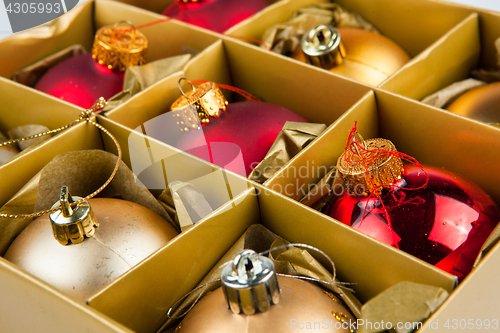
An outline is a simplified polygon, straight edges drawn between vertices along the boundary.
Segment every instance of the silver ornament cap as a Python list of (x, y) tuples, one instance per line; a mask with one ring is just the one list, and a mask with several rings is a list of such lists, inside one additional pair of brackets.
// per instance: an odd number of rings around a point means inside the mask
[(61, 209), (50, 214), (49, 217), (52, 227), (54, 236), (61, 245), (67, 245), (70, 243), (77, 244), (82, 242), (86, 237), (90, 237), (94, 235), (95, 229), (98, 225), (98, 221), (96, 219), (88, 201), (84, 201), (71, 208), (71, 204), (82, 199), (81, 197), (72, 197), (69, 192), (67, 187), (63, 186), (61, 189), (60, 198), (59, 202), (55, 203), (51, 208), (59, 208)]
[(252, 250), (244, 250), (237, 255), (232, 263), (224, 267), (221, 275), (222, 285), (229, 309), (234, 313), (239, 314), (252, 315), (259, 312), (265, 312), (274, 304), (279, 303), (280, 291), (276, 273), (274, 269), (274, 265), (270, 259), (260, 255)]
[(326, 69), (330, 69), (341, 64), (346, 56), (346, 52), (341, 40), (340, 32), (334, 27), (330, 25), (319, 25), (303, 35), (300, 46), (308, 63)]

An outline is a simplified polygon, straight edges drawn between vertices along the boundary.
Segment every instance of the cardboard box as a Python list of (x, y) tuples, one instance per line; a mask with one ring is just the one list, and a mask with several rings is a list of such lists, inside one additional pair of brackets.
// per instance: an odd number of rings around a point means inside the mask
[[(318, 181), (323, 175), (315, 170), (326, 170), (320, 166), (330, 167), (335, 165), (337, 159), (345, 149), (347, 137), (354, 121), (358, 121), (358, 131), (364, 138), (381, 137), (391, 140), (399, 151), (414, 157), (422, 163), (441, 167), (459, 174), (475, 182), (498, 203), (500, 199), (499, 177), (495, 170), (500, 158), (495, 147), (500, 145), (500, 130), (496, 128), (460, 117), (378, 89), (369, 93), (325, 131), (323, 135), (292, 159), (289, 164), (264, 185), (296, 200), (304, 194), (300, 189)], [(497, 244), (480, 264), (471, 272), (451, 295), (450, 299), (425, 323), (424, 331), (438, 327), (442, 330), (447, 320), (451, 328), (454, 319), (458, 320), (471, 318), (483, 320), (497, 319), (489, 309), (491, 304), (495, 304), (498, 297), (498, 290), (489, 282), (495, 276), (496, 264), (500, 245)], [(305, 168), (300, 178), (291, 177), (293, 169)], [(333, 219), (315, 211), (333, 223), (338, 223)], [(366, 247), (367, 242), (359, 247)], [(434, 327), (428, 327), (434, 322)]]
[[(405, 68), (417, 68), (420, 72), (409, 71), (414, 75), (420, 74), (424, 78), (428, 75), (432, 75), (433, 58), (428, 59), (427, 54), (432, 53), (436, 47), (443, 53), (447, 50), (441, 43), (441, 39), (457, 26), (471, 12), (462, 8), (438, 2), (413, 0), (409, 1), (377, 0), (368, 2), (363, 0), (351, 1), (334, 0), (349, 11), (357, 12), (375, 26), (384, 35), (398, 44), (413, 58), (409, 62), (380, 85), (384, 86), (385, 82), (394, 80), (394, 86), (398, 87), (403, 84), (403, 88), (411, 85), (414, 81), (407, 82), (412, 77)], [(284, 0), (276, 3), (230, 29), (226, 33), (232, 36), (241, 36), (261, 40), (264, 33), (267, 29), (275, 24), (286, 21), (295, 10), (315, 4), (332, 2), (328, 0)], [(453, 64), (457, 61), (453, 59), (449, 59)], [(425, 68), (424, 73), (421, 68)]]
[[(4, 102), (0, 114), (0, 131), (5, 133), (12, 127), (29, 124), (40, 124), (52, 129), (68, 124), (78, 119), (82, 109), (26, 86), (14, 82), (9, 79), (14, 72), (74, 44), (82, 44), (87, 50), (91, 50), (95, 32), (99, 28), (106, 25), (111, 25), (120, 20), (129, 20), (137, 25), (159, 20), (166, 17), (117, 2), (99, 1), (90, 1), (80, 5), (63, 16), (46, 25), (33, 28), (0, 41), (0, 47), (3, 51), (0, 55), (0, 95)], [(199, 52), (219, 39), (218, 35), (180, 22), (170, 21), (141, 29), (149, 41), (148, 59), (151, 61), (188, 52)], [(0, 184), (4, 190), (0, 195), (0, 207), (28, 180), (44, 165), (56, 155), (68, 149), (67, 141), (52, 143), (46, 142), (32, 151), (0, 166)], [(23, 170), (18, 177), (9, 177), (16, 170)], [(82, 144), (81, 150), (90, 145)]]
[(418, 56), (423, 62), (410, 66), (406, 66), (400, 70), (400, 74), (384, 82), (380, 88), (408, 97), (419, 100), (453, 83), (470, 77), (470, 71), (477, 68), (492, 69), (497, 69), (497, 54), (494, 43), (500, 34), (500, 13), (456, 5), (451, 7), (451, 11), (462, 11), (466, 10), (470, 12), (469, 16), (446, 34), (427, 52)]
[[(196, 277), (205, 275), (248, 226), (245, 219), (240, 219), (236, 222), (230, 219), (224, 224), (218, 224), (211, 221), (198, 223), (195, 227), (179, 235), (150, 257), (114, 282), (124, 278), (134, 286), (126, 293), (115, 294), (111, 292), (101, 291), (91, 297), (105, 303), (104, 311), (111, 312), (118, 304), (128, 320), (137, 319), (143, 326), (136, 327), (140, 331), (163, 324), (158, 319), (164, 312), (161, 307), (155, 307), (155, 302), (161, 304), (176, 300), (178, 289), (162, 283), (164, 276), (160, 270), (165, 269), (165, 275), (182, 266), (189, 268), (193, 278), (177, 276), (179, 284), (191, 289), (198, 281)], [(67, 331), (70, 323), (78, 326), (71, 329), (78, 332), (92, 331), (107, 332), (133, 332), (104, 315), (60, 292), (4, 259), (0, 257), (0, 275), (5, 281), (2, 290), (4, 295), (0, 304), (2, 311), (2, 327), (12, 331), (31, 331), (36, 323), (37, 331), (42, 327), (52, 332)], [(211, 205), (216, 208), (215, 214), (226, 212), (231, 216), (237, 212), (230, 209), (235, 206), (237, 201), (226, 202), (251, 188), (247, 180), (196, 159), (152, 139), (148, 139), (150, 149), (156, 158), (159, 154), (173, 170), (185, 178), (180, 180), (192, 183), (211, 196), (206, 195)], [(58, 135), (36, 150), (13, 162), (7, 178), (12, 177), (19, 188), (24, 185), (26, 174), (16, 174), (31, 164), (41, 167), (58, 153), (83, 149), (103, 149), (102, 137), (107, 137), (91, 124), (81, 123)], [(122, 135), (129, 136), (130, 130), (121, 133), (121, 125), (115, 125), (101, 116), (97, 116), (110, 133), (115, 134), (124, 151), (129, 151), (128, 138), (122, 139)], [(144, 278), (151, 281), (158, 279), (161, 289), (150, 289)], [(157, 175), (154, 168), (145, 171), (146, 179), (154, 179)], [(138, 298), (133, 291), (139, 291), (143, 289), (147, 291)], [(112, 153), (116, 150), (114, 144), (110, 143)], [(140, 136), (135, 142), (144, 141), (144, 137)], [(151, 266), (149, 259), (160, 266)], [(198, 260), (202, 252), (205, 256), (203, 260)], [(136, 316), (146, 310), (144, 317)], [(146, 146), (142, 152), (147, 154)], [(135, 328), (133, 322), (128, 326)]]
[[(10, 78), (14, 72), (68, 47), (75, 44), (81, 44), (87, 51), (91, 50), (96, 30), (107, 25), (112, 25), (121, 20), (128, 20), (136, 26), (165, 19), (165, 17), (142, 9), (116, 2), (96, 0), (83, 3), (47, 25), (43, 25), (11, 36), (0, 41), (0, 48), (5, 51), (0, 55), (0, 61), (2, 65), (0, 69), (0, 80)], [(148, 62), (176, 55), (199, 52), (219, 39), (218, 34), (177, 21), (172, 20), (141, 28), (141, 32), (145, 35), (149, 42), (148, 55)]]
[[(45, 94), (37, 93), (31, 89), (8, 80), (0, 79), (0, 96), (2, 103), (0, 110), (0, 131), (5, 134), (14, 127), (31, 124), (37, 124), (45, 126), (51, 130), (58, 128), (77, 120), (80, 114), (81, 109), (55, 99)], [(0, 166), (0, 186), (2, 190), (0, 194), (0, 206), (4, 205), (19, 189), (49, 161), (56, 155), (69, 149), (68, 140), (80, 143), (73, 149), (83, 149), (96, 145), (95, 141), (84, 142), (76, 139), (86, 131), (91, 131), (91, 129), (84, 129), (80, 126), (79, 132), (63, 133), (56, 135), (51, 139), (34, 148), (17, 155), (14, 159)]]

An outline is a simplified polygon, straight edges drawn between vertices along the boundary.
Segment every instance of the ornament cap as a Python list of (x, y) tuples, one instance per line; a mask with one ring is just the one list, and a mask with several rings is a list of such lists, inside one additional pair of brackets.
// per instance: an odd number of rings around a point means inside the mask
[(134, 27), (132, 23), (128, 21), (120, 21), (111, 26), (106, 26), (98, 30), (96, 33), (92, 50), (92, 58), (100, 64), (112, 69), (117, 69), (121, 71), (125, 71), (126, 67), (136, 65), (141, 65), (146, 63), (148, 44), (146, 37)]
[(308, 63), (326, 69), (330, 69), (341, 64), (346, 56), (346, 52), (343, 43), (342, 43), (340, 34), (337, 29), (330, 25), (319, 25), (304, 34), (301, 40), (300, 46)]
[(59, 208), (61, 209), (50, 214), (49, 217), (52, 227), (54, 236), (61, 245), (67, 245), (70, 243), (77, 244), (82, 242), (84, 238), (93, 236), (98, 223), (88, 201), (84, 201), (71, 208), (71, 204), (83, 198), (80, 197), (73, 197), (70, 195), (67, 187), (63, 186), (61, 189), (60, 198), (59, 202), (55, 203), (51, 208)]
[(251, 250), (244, 250), (238, 254), (232, 263), (224, 267), (221, 275), (222, 285), (229, 309), (234, 313), (239, 314), (252, 315), (259, 312), (265, 312), (274, 304), (279, 302), (280, 291), (274, 266), (271, 260)]
[(402, 178), (403, 166), (401, 159), (394, 153), (397, 152), (395, 145), (390, 141), (386, 139), (380, 138), (369, 139), (364, 141), (360, 134), (356, 132), (353, 141), (363, 145), (361, 154), (356, 144), (350, 144), (338, 160), (337, 165), (337, 169), (344, 181), (345, 189), (350, 195), (361, 195), (365, 196), (375, 191), (378, 193), (384, 188), (389, 188)]
[(184, 80), (188, 80), (185, 78), (181, 78), (178, 83), (179, 89), (182, 95), (171, 106), (171, 111), (180, 111), (184, 110), (185, 115), (177, 112), (179, 118), (178, 125), (181, 126), (181, 131), (188, 131), (191, 129), (199, 129), (196, 113), (197, 113), (201, 124), (208, 124), (210, 121), (209, 117), (219, 118), (220, 111), (225, 111), (228, 103), (218, 86), (213, 82), (205, 82), (197, 86), (196, 88), (191, 84), (192, 90), (186, 93), (182, 89), (180, 83)]

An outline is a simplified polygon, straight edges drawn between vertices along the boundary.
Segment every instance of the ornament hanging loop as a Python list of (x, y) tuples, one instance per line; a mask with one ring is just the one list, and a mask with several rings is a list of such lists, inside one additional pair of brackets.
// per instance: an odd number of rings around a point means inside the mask
[(178, 88), (183, 97), (188, 98), (189, 98), (184, 92), (182, 88), (181, 83), (183, 80), (187, 81), (190, 86), (191, 86), (193, 93), (196, 91), (194, 87), (194, 86), (191, 81), (184, 77), (183, 77), (179, 79), (178, 84)]
[[(55, 129), (29, 136), (0, 143), (0, 147), (27, 140), (51, 134), (55, 134), (72, 127), (84, 121), (96, 127), (110, 137), (117, 149), (118, 155), (117, 161), (114, 169), (109, 177), (103, 185), (92, 193), (83, 198), (82, 198), (77, 201), (68, 200), (70, 208), (74, 207), (94, 197), (107, 187), (113, 179), (117, 172), (121, 162), (123, 154), (119, 143), (115, 137), (105, 128), (93, 120), (93, 112), (103, 108), (106, 104), (106, 100), (101, 96), (96, 103), (89, 109), (82, 112), (77, 120), (64, 126)], [(53, 213), (58, 211), (62, 211), (62, 208), (58, 206), (50, 209), (29, 214), (8, 214), (0, 213), (0, 218), (8, 218), (17, 219), (21, 218), (25, 219), (38, 217), (49, 213)], [(66, 212), (69, 213), (69, 208)]]
[(368, 148), (365, 141), (359, 132), (355, 131), (354, 135), (352, 139), (353, 143), (354, 143), (354, 147), (358, 156), (361, 158), (362, 158), (358, 148), (358, 144), (362, 144), (364, 149), (367, 150)]
[[(117, 22), (112, 26), (112, 31), (111, 38), (120, 40), (121, 38), (127, 34), (127, 32), (131, 32), (130, 36), (131, 38), (130, 44), (134, 42), (136, 38), (137, 33), (136, 35), (137, 30), (136, 28), (131, 21), (127, 20), (121, 20)], [(125, 28), (120, 28), (120, 26), (128, 26)]]
[(73, 210), (70, 204), (74, 202), (74, 201), (71, 195), (69, 194), (68, 189), (65, 185), (61, 190), (60, 197), (60, 204), (61, 210), (63, 217), (67, 218), (73, 215)]

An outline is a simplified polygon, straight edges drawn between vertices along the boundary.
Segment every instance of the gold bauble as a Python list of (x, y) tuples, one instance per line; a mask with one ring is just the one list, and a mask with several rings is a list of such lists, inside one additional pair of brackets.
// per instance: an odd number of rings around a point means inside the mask
[[(254, 314), (255, 315), (236, 314), (229, 310), (222, 288), (218, 289), (204, 297), (187, 315), (176, 330), (175, 333), (189, 333), (193, 332), (202, 333), (214, 332), (219, 333), (229, 333), (240, 332), (255, 333), (260, 332), (264, 333), (293, 332), (303, 331), (312, 332), (352, 332), (356, 320), (342, 302), (333, 295), (316, 286), (311, 283), (294, 278), (278, 276), (278, 280), (281, 292), (278, 303), (271, 306), (267, 311)], [(353, 324), (350, 328), (349, 322)]]
[[(0, 147), (0, 165), (7, 162), (13, 158), (13, 157), (19, 153), (20, 152), (16, 149), (18, 148), (13, 145), (6, 145)], [(0, 131), (0, 143), (2, 143), (8, 141), (7, 137), (2, 133)]]
[(88, 201), (99, 225), (90, 237), (86, 237), (78, 244), (61, 245), (54, 237), (50, 219), (48, 213), (30, 223), (15, 240), (6, 253), (5, 258), (66, 294), (83, 301), (95, 293), (168, 242), (178, 234), (172, 226), (160, 216), (154, 212), (138, 204), (120, 199), (96, 198)]
[(495, 82), (472, 90), (462, 95), (447, 107), (447, 110), (477, 120), (489, 123), (500, 123), (500, 82)]
[[(341, 39), (343, 58), (340, 63), (332, 67), (324, 68), (336, 73), (374, 86), (378, 85), (398, 70), (411, 59), (409, 55), (397, 44), (385, 36), (366, 30), (351, 28), (341, 28), (335, 30), (339, 32)], [(292, 55), (293, 58), (303, 62), (307, 62), (301, 46), (300, 45)]]

